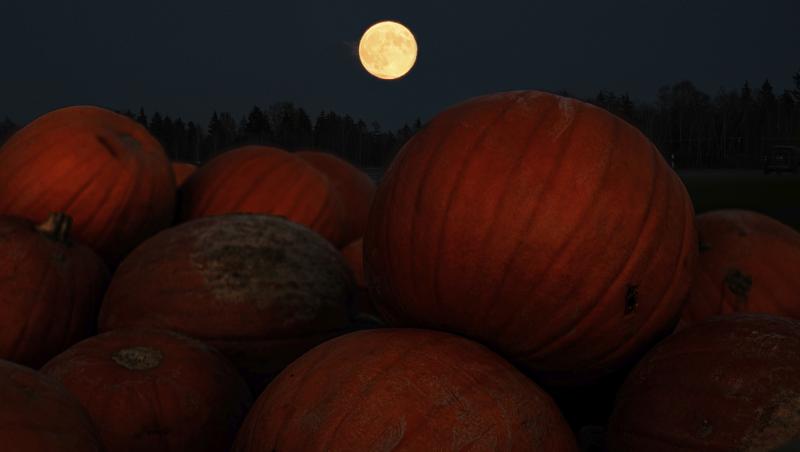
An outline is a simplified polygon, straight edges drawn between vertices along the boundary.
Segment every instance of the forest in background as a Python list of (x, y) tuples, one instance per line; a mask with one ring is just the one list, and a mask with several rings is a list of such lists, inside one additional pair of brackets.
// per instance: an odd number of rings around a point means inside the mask
[[(793, 76), (794, 88), (776, 94), (768, 79), (755, 89), (747, 82), (737, 90), (720, 89), (713, 97), (699, 90), (688, 80), (659, 88), (655, 102), (636, 102), (627, 95), (603, 90), (592, 98), (580, 99), (606, 109), (626, 120), (641, 130), (677, 168), (760, 168), (763, 154), (773, 144), (791, 144), (800, 146), (800, 70)], [(206, 125), (155, 112), (149, 115), (143, 109), (118, 111), (142, 123), (162, 144), (172, 160), (202, 163), (227, 150), (247, 144), (271, 145), (290, 150), (309, 148), (326, 150), (342, 157), (360, 167), (383, 167), (388, 164), (405, 141), (424, 125), (419, 118), (395, 130), (384, 130), (379, 123), (366, 121), (331, 111), (321, 111), (313, 121), (302, 107), (283, 101), (264, 107), (255, 106), (240, 119), (227, 112), (214, 112)], [(0, 143), (22, 126), (7, 117), (0, 124)], [(572, 97), (569, 92), (562, 91), (555, 94)]]

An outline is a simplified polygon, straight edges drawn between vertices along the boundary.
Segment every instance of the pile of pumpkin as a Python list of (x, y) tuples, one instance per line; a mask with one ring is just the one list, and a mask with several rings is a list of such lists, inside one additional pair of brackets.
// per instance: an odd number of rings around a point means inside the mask
[(574, 451), (769, 450), (800, 438), (800, 294), (800, 233), (758, 213), (730, 210), (696, 215), (684, 186), (650, 142), (630, 124), (590, 104), (541, 92), (521, 91), (476, 97), (439, 113), (402, 148), (378, 186), (352, 165), (323, 151), (290, 152), (267, 146), (247, 146), (222, 153), (200, 167), (169, 161), (160, 144), (135, 121), (99, 107), (68, 107), (45, 114), (15, 134), (0, 150), (0, 442), (17, 451), (250, 451), (509, 450)]

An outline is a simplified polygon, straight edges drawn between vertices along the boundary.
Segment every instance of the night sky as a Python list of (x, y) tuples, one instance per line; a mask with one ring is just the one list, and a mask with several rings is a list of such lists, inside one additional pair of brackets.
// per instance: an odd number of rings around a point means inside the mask
[[(800, 69), (800, 0), (740, 1), (734, 0), (564, 1), (348, 1), (168, 1), (164, 0), (116, 1), (66, 1), (2, 0), (0, 7), (0, 114), (22, 123), (57, 107), (73, 104), (93, 104), (115, 109), (155, 111), (205, 123), (213, 110), (232, 112), (238, 119), (255, 104), (264, 107), (277, 101), (290, 101), (307, 110), (312, 119), (323, 109), (381, 123), (386, 128), (396, 128), (419, 117), (425, 120), (447, 106), (473, 96), (510, 89), (566, 90), (579, 97), (593, 96), (601, 89), (630, 94), (634, 100), (653, 100), (660, 86), (687, 79), (712, 96), (722, 87), (736, 90), (748, 79), (755, 91), (768, 77), (777, 95), (793, 85), (792, 75)], [(359, 36), (372, 23), (386, 19), (402, 22), (416, 34), (420, 50), (415, 68), (401, 80), (376, 80), (361, 68), (356, 52)]]

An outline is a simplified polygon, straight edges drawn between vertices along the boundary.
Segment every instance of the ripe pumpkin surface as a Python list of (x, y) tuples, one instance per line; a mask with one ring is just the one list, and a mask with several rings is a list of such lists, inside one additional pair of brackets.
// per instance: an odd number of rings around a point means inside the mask
[(221, 351), (235, 363), (252, 387), (257, 388), (308, 349), (337, 334), (350, 323), (350, 301), (353, 290), (352, 276), (337, 249), (319, 235), (303, 226), (275, 216), (255, 214), (229, 214), (196, 219), (165, 230), (144, 243), (126, 258), (115, 273), (104, 299), (99, 316), (99, 331), (138, 326), (145, 326), (169, 329), (200, 339)]
[(688, 301), (684, 307), (681, 320), (682, 326), (690, 324), (715, 315), (736, 312), (762, 312), (788, 316), (800, 319), (800, 232), (772, 218), (756, 212), (730, 209), (707, 212), (696, 217), (700, 243), (700, 256), (697, 276), (692, 284)]
[(0, 214), (20, 216), (37, 223), (44, 221), (51, 212), (64, 212), (74, 219), (73, 235), (76, 240), (91, 247), (113, 268), (134, 246), (172, 222), (175, 199), (175, 183), (169, 162), (159, 142), (142, 126), (132, 119), (99, 107), (87, 106), (74, 106), (59, 109), (39, 117), (13, 135), (0, 150)]
[(697, 261), (697, 243), (693, 207), (682, 182), (647, 138), (620, 118), (587, 103), (538, 91), (517, 91), (474, 98), (441, 112), (403, 146), (377, 188), (364, 241), (365, 275), (379, 313), (395, 325), (417, 326), (459, 333), (488, 345), (546, 384), (563, 385), (587, 383), (622, 366), (674, 327)]
[(651, 350), (634, 368), (618, 393), (608, 432), (608, 450), (637, 451), (713, 450), (718, 451), (770, 450), (800, 436), (800, 338), (800, 321), (761, 313), (736, 313), (711, 318), (678, 331)]
[(343, 203), (345, 214), (346, 232), (343, 238), (343, 243), (349, 243), (363, 236), (366, 226), (370, 207), (376, 188), (374, 181), (365, 173), (343, 159), (327, 152), (307, 150), (295, 152), (295, 155), (302, 158), (328, 177)]
[(19, 452), (99, 452), (104, 450), (94, 425), (79, 401), (56, 380), (32, 369), (0, 359), (0, 427), (0, 442), (4, 450)]
[(252, 400), (248, 387), (232, 365), (222, 354), (201, 342), (171, 331), (152, 329), (122, 329), (101, 334), (87, 339), (71, 347), (45, 364), (41, 371), (58, 380), (81, 401), (96, 425), (103, 443), (109, 451), (143, 452), (178, 451), (221, 451), (229, 448)]
[(507, 362), (481, 345), (458, 336), (429, 330), (388, 328), (355, 332), (330, 340), (309, 351), (285, 369), (258, 398), (238, 434), (233, 448), (235, 452), (285, 451), (438, 450), (577, 451), (574, 437), (549, 396)]
[(193, 172), (197, 170), (197, 166), (193, 164), (185, 162), (181, 162), (173, 161), (171, 165), (175, 178), (176, 183), (176, 187), (180, 187), (183, 183)]
[(87, 247), (69, 240), (71, 220), (67, 215), (57, 213), (50, 216), (48, 220), (38, 226), (23, 218), (3, 215), (0, 220), (0, 358), (36, 368), (71, 345), (93, 333), (101, 300), (110, 278), (108, 270), (100, 257)]
[(210, 160), (189, 177), (182, 187), (181, 206), (181, 221), (207, 216), (230, 213), (259, 213), (283, 216), (294, 222), (307, 226), (327, 239), (337, 247), (343, 246), (344, 224), (344, 213), (341, 201), (326, 176), (301, 159), (283, 150), (274, 147), (251, 145), (228, 151)]

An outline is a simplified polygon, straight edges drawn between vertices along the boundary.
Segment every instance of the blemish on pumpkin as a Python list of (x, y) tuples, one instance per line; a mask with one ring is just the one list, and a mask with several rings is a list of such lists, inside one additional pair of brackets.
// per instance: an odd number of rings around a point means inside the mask
[(727, 288), (736, 296), (737, 302), (740, 305), (744, 305), (747, 301), (749, 291), (752, 286), (752, 278), (748, 275), (735, 268), (733, 268), (728, 270), (724, 279), (724, 282)]
[(697, 436), (701, 438), (707, 438), (713, 431), (713, 426), (708, 419), (703, 419), (701, 424), (697, 431)]
[(158, 367), (163, 359), (163, 355), (161, 351), (148, 347), (137, 346), (118, 350), (111, 355), (112, 359), (118, 364), (130, 370), (148, 370)]
[(633, 284), (628, 284), (627, 286), (625, 298), (625, 303), (624, 316), (635, 312), (638, 306), (638, 302), (637, 298), (638, 292), (638, 286)]
[(782, 445), (795, 437), (798, 425), (800, 425), (800, 396), (793, 391), (780, 391), (767, 403), (755, 410), (757, 417), (750, 428), (742, 438), (739, 450), (747, 451), (764, 450), (770, 450)]

